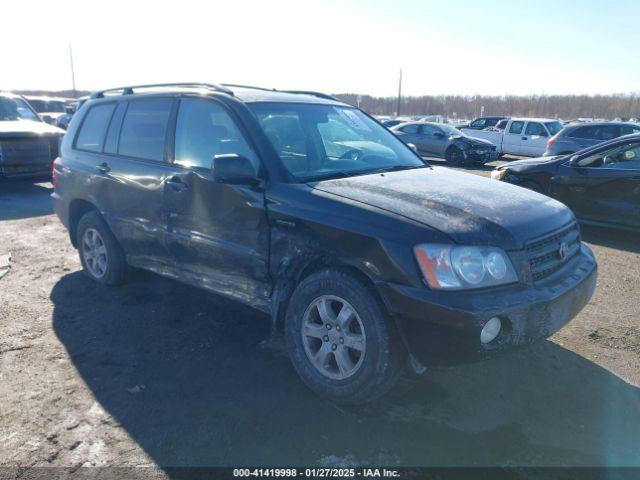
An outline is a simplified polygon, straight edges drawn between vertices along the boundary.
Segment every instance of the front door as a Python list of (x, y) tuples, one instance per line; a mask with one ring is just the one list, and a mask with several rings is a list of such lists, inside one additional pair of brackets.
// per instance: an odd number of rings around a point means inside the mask
[(428, 124), (421, 125), (421, 133), (419, 142), (420, 144), (419, 149), (425, 151), (429, 156), (444, 157), (447, 144), (447, 137), (441, 129), (436, 126)]
[(604, 150), (579, 158), (572, 162), (567, 162), (560, 166), (557, 173), (553, 178), (552, 194), (572, 208), (578, 217), (589, 220), (622, 224), (630, 226), (640, 226), (640, 142), (625, 142), (613, 147), (609, 146)]
[(522, 137), (522, 145), (521, 149), (522, 155), (536, 157), (542, 155), (546, 149), (547, 142), (549, 135), (545, 127), (542, 123), (529, 121), (526, 125), (524, 133)]
[(186, 97), (180, 101), (176, 123), (174, 155), (174, 174), (165, 180), (164, 191), (168, 230), (168, 246), (178, 269), (182, 271), (186, 280), (225, 295), (238, 298), (248, 303), (257, 304), (266, 301), (270, 294), (270, 283), (268, 273), (268, 260), (269, 232), (263, 191), (256, 187), (218, 183), (213, 180), (211, 165), (215, 155), (234, 153), (247, 157), (258, 165), (258, 157), (249, 146), (226, 108), (216, 100)]

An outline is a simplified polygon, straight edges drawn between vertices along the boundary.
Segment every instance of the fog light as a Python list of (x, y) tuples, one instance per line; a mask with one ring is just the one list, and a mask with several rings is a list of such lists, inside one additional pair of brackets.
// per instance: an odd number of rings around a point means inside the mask
[(500, 332), (501, 328), (501, 320), (497, 317), (493, 317), (485, 324), (482, 330), (480, 335), (480, 339), (483, 344), (487, 344), (496, 338)]

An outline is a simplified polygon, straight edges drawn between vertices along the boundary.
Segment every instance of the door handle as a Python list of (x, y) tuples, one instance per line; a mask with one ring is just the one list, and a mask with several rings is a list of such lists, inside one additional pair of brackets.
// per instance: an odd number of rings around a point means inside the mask
[(166, 180), (166, 184), (170, 186), (173, 190), (179, 192), (188, 189), (188, 185), (187, 184), (183, 182), (181, 178), (177, 176), (173, 176)]
[(525, 137), (520, 138), (523, 140), (527, 140), (529, 138)]
[(96, 166), (97, 170), (101, 173), (104, 174), (108, 173), (111, 169), (110, 167), (106, 162), (102, 162), (102, 163)]

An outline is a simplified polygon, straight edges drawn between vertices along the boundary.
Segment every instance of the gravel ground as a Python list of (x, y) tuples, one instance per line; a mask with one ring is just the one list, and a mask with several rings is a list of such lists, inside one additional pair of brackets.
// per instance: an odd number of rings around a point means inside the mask
[[(384, 465), (553, 466), (640, 465), (640, 322), (637, 314), (640, 294), (640, 244), (638, 236), (584, 227), (583, 238), (593, 247), (600, 265), (598, 288), (590, 304), (572, 322), (549, 340), (509, 356), (470, 366), (430, 370), (422, 377), (406, 377), (394, 392), (370, 406), (344, 409), (318, 399), (299, 382), (278, 341), (269, 338), (269, 319), (250, 308), (151, 274), (138, 273), (126, 287), (100, 288), (83, 277), (78, 259), (65, 231), (50, 211), (50, 184), (0, 183), (0, 254), (12, 253), (12, 268), (0, 281), (0, 466), (91, 466)], [(487, 175), (487, 168), (475, 172)]]

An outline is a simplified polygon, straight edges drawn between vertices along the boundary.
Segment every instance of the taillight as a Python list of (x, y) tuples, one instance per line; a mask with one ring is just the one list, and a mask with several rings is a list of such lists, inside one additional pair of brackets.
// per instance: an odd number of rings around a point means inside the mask
[(551, 149), (553, 145), (557, 138), (557, 135), (550, 138), (547, 143), (547, 149)]

